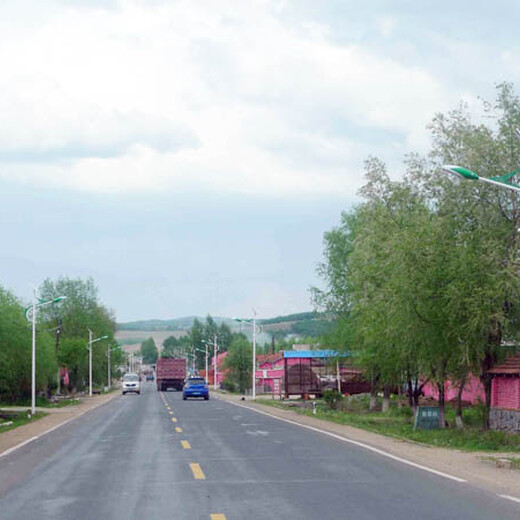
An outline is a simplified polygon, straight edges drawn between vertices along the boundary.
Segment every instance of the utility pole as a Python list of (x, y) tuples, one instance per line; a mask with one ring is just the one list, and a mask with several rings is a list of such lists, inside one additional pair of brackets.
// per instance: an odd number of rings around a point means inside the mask
[(214, 369), (214, 389), (216, 390), (218, 386), (217, 384), (218, 374), (218, 351), (217, 336), (215, 333), (214, 338), (214, 364), (215, 362)]
[(89, 328), (89, 396), (93, 396), (92, 391), (92, 332)]
[(205, 346), (205, 376), (206, 382), (207, 382), (209, 378), (208, 369), (208, 345), (206, 341)]
[(256, 311), (257, 310), (253, 309), (253, 362), (252, 385), (252, 399), (255, 400), (256, 398)]
[(31, 382), (31, 414), (34, 415), (36, 411), (36, 306), (37, 290), (35, 287), (33, 290), (32, 321), (32, 359)]

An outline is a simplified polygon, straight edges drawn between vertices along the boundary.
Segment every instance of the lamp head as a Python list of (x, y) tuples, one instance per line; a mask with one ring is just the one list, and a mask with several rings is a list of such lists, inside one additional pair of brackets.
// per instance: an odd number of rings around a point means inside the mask
[(471, 180), (478, 180), (479, 176), (475, 173), (465, 168), (459, 166), (453, 165), (443, 165), (441, 170), (452, 175), (466, 179)]

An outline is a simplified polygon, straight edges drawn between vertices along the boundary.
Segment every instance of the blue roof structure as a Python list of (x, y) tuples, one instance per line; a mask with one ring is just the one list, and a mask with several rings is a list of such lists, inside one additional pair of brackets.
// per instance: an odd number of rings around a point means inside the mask
[(347, 357), (350, 355), (347, 353), (338, 353), (337, 351), (329, 350), (307, 350), (305, 351), (283, 351), (284, 358), (326, 358), (343, 357)]

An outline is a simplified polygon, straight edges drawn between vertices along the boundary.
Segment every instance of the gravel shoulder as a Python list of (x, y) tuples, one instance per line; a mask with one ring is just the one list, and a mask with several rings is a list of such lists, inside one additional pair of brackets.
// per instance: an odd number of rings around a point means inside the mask
[(4, 432), (0, 432), (0, 457), (5, 453), (11, 451), (19, 445), (41, 436), (65, 423), (70, 421), (110, 401), (120, 395), (120, 391), (114, 391), (107, 394), (99, 395), (95, 395), (91, 397), (81, 397), (80, 404), (56, 408), (37, 408), (37, 411), (41, 411), (49, 414), (44, 417), (35, 421)]
[[(216, 392), (218, 398), (267, 413), (272, 416), (289, 420), (299, 424), (310, 426), (329, 432), (354, 441), (361, 442), (407, 460), (466, 480), (471, 484), (499, 494), (510, 495), (520, 498), (520, 470), (497, 467), (494, 460), (503, 456), (499, 453), (469, 452), (440, 448), (393, 438), (359, 429), (351, 426), (343, 425), (299, 414), (294, 411), (281, 409), (256, 403), (246, 398), (221, 392)], [(505, 458), (512, 454), (503, 454)]]

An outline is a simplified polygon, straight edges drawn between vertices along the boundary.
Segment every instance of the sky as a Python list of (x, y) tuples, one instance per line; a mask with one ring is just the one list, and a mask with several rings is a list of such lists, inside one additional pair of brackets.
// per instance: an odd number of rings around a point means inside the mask
[(323, 234), (339, 223), (341, 212), (358, 203), (357, 192), (363, 184), (363, 161), (371, 155), (384, 160), (392, 176), (400, 176), (406, 153), (427, 153), (430, 143), (427, 125), (435, 114), (453, 109), (462, 101), (477, 113), (482, 99), (493, 99), (497, 82), (519, 82), (520, 64), (516, 22), (520, 15), (520, 4), (513, 1), (465, 1), (233, 0), (5, 0), (0, 3), (0, 221), (0, 283), (25, 301), (45, 277), (94, 277), (103, 304), (115, 311), (118, 321), (191, 315), (250, 316), (254, 307), (261, 318), (313, 309), (308, 287), (320, 284), (315, 268), (322, 258)]

